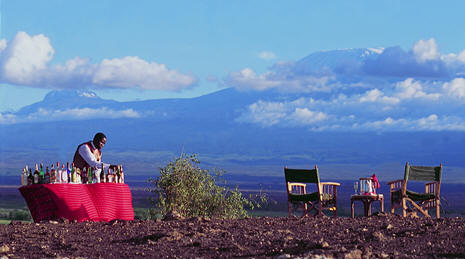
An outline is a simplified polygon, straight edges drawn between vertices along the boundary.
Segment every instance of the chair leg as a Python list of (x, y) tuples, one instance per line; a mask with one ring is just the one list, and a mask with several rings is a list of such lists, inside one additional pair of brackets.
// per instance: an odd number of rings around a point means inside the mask
[(404, 198), (402, 198), (402, 216), (405, 217), (407, 216), (407, 212), (406, 199)]
[(439, 200), (436, 200), (436, 218), (439, 219), (440, 217), (440, 209), (439, 204), (440, 206)]
[(292, 203), (290, 202), (288, 202), (288, 209), (289, 217), (293, 216), (292, 215)]

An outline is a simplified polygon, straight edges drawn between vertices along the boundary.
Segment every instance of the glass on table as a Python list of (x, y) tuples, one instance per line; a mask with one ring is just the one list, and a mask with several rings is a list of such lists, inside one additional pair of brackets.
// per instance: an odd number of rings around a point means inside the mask
[(358, 192), (359, 184), (357, 180), (355, 183), (354, 181), (354, 193), (357, 194), (358, 194)]

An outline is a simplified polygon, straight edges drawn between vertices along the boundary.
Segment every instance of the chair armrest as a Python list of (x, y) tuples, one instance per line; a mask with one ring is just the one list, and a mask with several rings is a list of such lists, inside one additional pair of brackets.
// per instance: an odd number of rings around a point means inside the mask
[(403, 179), (399, 179), (397, 180), (391, 181), (386, 184), (389, 185), (400, 182), (403, 182)]
[(290, 193), (295, 193), (293, 190), (301, 194), (305, 194), (306, 192), (306, 184), (302, 183), (292, 183), (288, 182), (288, 189)]
[(340, 183), (332, 182), (320, 182), (321, 185), (327, 185), (340, 186)]
[(431, 182), (425, 183), (425, 193), (432, 193), (436, 194), (436, 197), (438, 194), (440, 183), (435, 181), (436, 182)]
[(395, 192), (399, 190), (401, 190), (404, 185), (405, 181), (401, 179), (397, 180), (396, 180), (388, 182), (387, 184), (390, 185), (390, 193)]

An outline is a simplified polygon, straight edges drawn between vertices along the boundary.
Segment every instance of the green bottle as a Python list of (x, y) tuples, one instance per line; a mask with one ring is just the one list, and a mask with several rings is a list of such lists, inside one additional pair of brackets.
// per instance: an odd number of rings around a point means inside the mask
[(92, 169), (93, 168), (89, 167), (87, 179), (87, 183), (90, 184), (92, 183)]
[(44, 184), (45, 180), (45, 174), (43, 169), (43, 165), (41, 162), (40, 166), (39, 179), (39, 184)]

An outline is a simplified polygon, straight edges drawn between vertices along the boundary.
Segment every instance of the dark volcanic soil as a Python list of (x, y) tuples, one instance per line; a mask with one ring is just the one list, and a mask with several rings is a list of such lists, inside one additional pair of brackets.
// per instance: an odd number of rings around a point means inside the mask
[(162, 258), (222, 258), (238, 257), (271, 258), (275, 257), (284, 258), (294, 257), (313, 258), (448, 258), (465, 258), (465, 218), (420, 219), (404, 218), (397, 215), (388, 215), (380, 214), (367, 218), (330, 218), (326, 217), (294, 218), (256, 218), (237, 220), (204, 219), (198, 218), (164, 221), (120, 221), (93, 223), (88, 222), (80, 223), (55, 222), (33, 223), (12, 222), (8, 225), (0, 225), (0, 258), (42, 258), (46, 257), (129, 258), (141, 257)]

